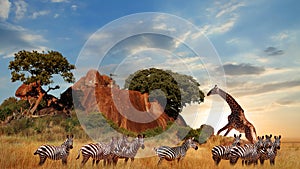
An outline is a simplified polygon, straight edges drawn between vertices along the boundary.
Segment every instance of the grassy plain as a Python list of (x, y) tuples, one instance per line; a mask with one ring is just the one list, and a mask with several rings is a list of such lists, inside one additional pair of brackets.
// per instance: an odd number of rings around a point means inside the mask
[[(116, 167), (109, 166), (104, 168), (109, 168), (121, 169), (125, 168), (146, 169), (151, 169), (158, 168), (163, 169), (167, 168), (178, 169), (184, 168), (186, 169), (193, 168), (214, 169), (212, 168), (225, 169), (250, 168), (283, 169), (290, 169), (300, 168), (300, 142), (287, 141), (289, 142), (282, 141), (282, 145), (277, 157), (275, 166), (270, 166), (269, 161), (266, 161), (264, 165), (250, 166), (242, 166), (241, 161), (239, 161), (235, 166), (231, 166), (228, 161), (221, 161), (219, 166), (216, 167), (211, 157), (211, 148), (219, 143), (219, 140), (208, 140), (208, 142), (199, 146), (200, 148), (196, 151), (192, 149), (189, 150), (186, 157), (179, 163), (176, 161), (171, 162), (163, 161), (161, 165), (157, 166), (158, 157), (141, 158), (137, 159), (132, 163), (128, 162), (125, 166), (123, 160), (120, 160)], [(92, 141), (89, 140), (74, 140), (74, 148), (72, 149), (69, 157), (67, 166), (63, 166), (60, 161), (47, 160), (42, 167), (38, 167), (39, 157), (33, 155), (34, 151), (41, 145), (46, 142), (36, 141), (36, 139), (28, 137), (4, 136), (0, 136), (0, 169), (23, 169), (27, 168), (30, 169), (34, 168), (47, 169), (49, 168), (54, 169), (69, 168), (73, 169), (80, 168), (81, 156), (80, 160), (76, 160), (77, 153), (81, 146)], [(48, 144), (59, 145), (63, 141), (59, 140), (57, 141), (48, 142)], [(92, 168), (91, 160), (89, 160), (84, 168)], [(103, 168), (102, 161), (98, 166), (94, 166), (93, 168)], [(148, 145), (145, 141), (145, 146), (152, 147)]]

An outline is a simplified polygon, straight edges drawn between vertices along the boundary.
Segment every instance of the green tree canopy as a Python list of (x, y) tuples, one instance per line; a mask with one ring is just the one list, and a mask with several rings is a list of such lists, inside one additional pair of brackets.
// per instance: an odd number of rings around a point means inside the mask
[(35, 111), (38, 105), (41, 101), (43, 97), (47, 92), (51, 90), (58, 89), (59, 87), (58, 85), (54, 88), (49, 87), (48, 91), (43, 90), (41, 86), (49, 85), (53, 83), (53, 75), (60, 75), (66, 82), (70, 83), (76, 81), (71, 70), (75, 69), (75, 66), (69, 63), (67, 59), (60, 53), (56, 51), (49, 51), (45, 54), (44, 52), (40, 53), (36, 51), (31, 51), (33, 52), (22, 50), (15, 54), (14, 60), (10, 62), (8, 67), (11, 71), (11, 82), (20, 81), (26, 84), (33, 83), (37, 84), (36, 90), (38, 94), (36, 97), (38, 98), (36, 101), (34, 107), (29, 111), (32, 113)]
[(48, 53), (40, 53), (36, 51), (31, 52), (23, 50), (15, 54), (14, 60), (10, 62), (9, 67), (11, 71), (11, 78), (12, 82), (20, 81), (26, 84), (39, 81), (42, 86), (51, 84), (53, 81), (52, 79), (54, 74), (60, 75), (65, 81), (70, 83), (75, 81), (75, 80), (71, 71), (76, 67), (69, 63), (67, 59), (60, 53), (56, 51), (48, 51)]
[(171, 118), (172, 116), (175, 120), (181, 111), (184, 106), (191, 103), (199, 103), (204, 101), (204, 94), (199, 88), (200, 84), (191, 76), (181, 74), (173, 72), (169, 70), (164, 70), (153, 68), (148, 69), (140, 70), (131, 75), (126, 79), (124, 87), (126, 89), (138, 91), (142, 93), (149, 93), (150, 95), (149, 97), (150, 101), (157, 100), (161, 105), (165, 105), (165, 111)]

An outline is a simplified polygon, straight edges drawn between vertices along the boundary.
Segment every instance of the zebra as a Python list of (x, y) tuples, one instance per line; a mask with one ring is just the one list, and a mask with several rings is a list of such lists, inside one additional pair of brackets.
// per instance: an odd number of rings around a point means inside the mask
[(218, 165), (220, 163), (221, 159), (228, 160), (229, 160), (230, 150), (235, 146), (240, 145), (240, 139), (242, 135), (241, 134), (239, 135), (234, 134), (234, 140), (232, 144), (227, 146), (223, 145), (220, 145), (213, 147), (211, 151), (212, 151), (212, 157), (216, 165)]
[(257, 164), (259, 157), (260, 154), (259, 151), (263, 146), (263, 142), (264, 136), (260, 137), (261, 136), (257, 136), (258, 140), (255, 144), (246, 144), (243, 146), (237, 146), (233, 147), (230, 151), (230, 164), (234, 165), (240, 157), (242, 160), (242, 165), (244, 165), (244, 163), (249, 165), (250, 164), (252, 163)]
[(196, 151), (198, 148), (197, 144), (194, 140), (194, 138), (190, 138), (186, 140), (185, 140), (181, 146), (173, 147), (165, 146), (161, 146), (157, 148), (154, 148), (154, 150), (156, 154), (159, 158), (157, 165), (159, 165), (163, 159), (166, 159), (168, 161), (172, 161), (177, 159), (178, 161), (178, 162), (184, 158), (188, 149), (191, 147), (195, 149)]
[[(113, 161), (115, 157), (116, 156), (114, 152), (116, 151), (114, 150), (121, 150), (125, 148), (125, 147), (127, 148), (130, 142), (128, 140), (128, 135), (123, 135), (119, 140), (119, 137), (116, 138), (116, 140), (114, 140), (113, 145), (109, 146), (105, 144), (99, 144), (106, 149), (106, 152), (104, 154), (104, 165), (105, 167), (106, 163), (110, 165)], [(101, 160), (97, 160), (96, 163), (97, 163)]]
[(132, 163), (133, 162), (139, 148), (145, 149), (144, 142), (144, 135), (138, 135), (132, 142), (128, 142), (127, 138), (123, 138), (123, 143), (122, 141), (123, 146), (120, 146), (114, 150), (114, 154), (113, 161), (114, 165), (116, 165), (119, 158), (120, 159), (125, 159), (125, 165), (130, 158)]
[(270, 136), (266, 135), (265, 136), (266, 138), (264, 142), (263, 143), (263, 147), (260, 151), (260, 163), (261, 165), (264, 164), (264, 160), (268, 160), (269, 159), (267, 149), (271, 148), (272, 144), (271, 137), (272, 139), (272, 134), (268, 135)]
[(34, 153), (34, 155), (39, 155), (40, 159), (39, 166), (43, 165), (47, 158), (51, 159), (52, 160), (62, 160), (62, 164), (65, 165), (67, 164), (67, 160), (69, 153), (70, 149), (74, 148), (73, 147), (73, 135), (70, 135), (72, 136), (67, 135), (67, 139), (60, 145), (62, 146), (44, 145), (40, 146)]
[(281, 140), (280, 142), (281, 136), (280, 134), (277, 138), (277, 136), (274, 136), (274, 140), (275, 139), (271, 147), (272, 148), (267, 149), (267, 152), (269, 153), (267, 153), (270, 160), (270, 165), (275, 165), (275, 158), (277, 154), (277, 150), (281, 149), (280, 148)]
[(93, 143), (87, 144), (81, 147), (78, 152), (78, 157), (77, 155), (76, 160), (80, 158), (80, 152), (82, 153), (83, 159), (81, 163), (82, 168), (91, 156), (92, 160), (93, 158), (92, 164), (93, 166), (96, 160), (96, 164), (98, 164), (100, 160), (104, 159), (104, 165), (106, 162), (106, 160), (110, 160), (107, 158), (109, 158), (112, 151), (116, 145), (117, 138), (112, 137), (111, 141), (109, 144), (101, 143), (102, 142), (97, 143)]

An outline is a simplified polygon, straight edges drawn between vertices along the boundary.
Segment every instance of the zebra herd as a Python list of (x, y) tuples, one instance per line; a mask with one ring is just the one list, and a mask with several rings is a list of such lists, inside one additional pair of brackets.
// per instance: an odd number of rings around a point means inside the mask
[[(118, 159), (125, 159), (125, 164), (129, 159), (133, 162), (139, 148), (145, 149), (144, 142), (144, 135), (138, 135), (133, 141), (128, 141), (128, 136), (124, 136), (120, 138), (113, 137), (109, 143), (104, 143), (102, 142), (86, 144), (79, 149), (76, 159), (80, 159), (80, 152), (83, 157), (81, 164), (81, 168), (85, 165), (89, 158), (92, 158), (92, 165), (97, 164), (103, 159), (104, 165), (109, 164), (117, 165)], [(43, 145), (38, 148), (33, 155), (39, 155), (40, 159), (39, 165), (43, 165), (47, 158), (54, 160), (62, 160), (62, 164), (67, 164), (67, 159), (70, 151), (73, 147), (73, 135), (69, 137), (67, 134), (67, 139), (61, 146)], [(179, 161), (184, 158), (188, 149), (192, 147), (196, 150), (198, 149), (197, 143), (194, 141), (194, 138), (186, 139), (181, 146), (174, 147), (162, 146), (153, 149), (159, 158), (158, 166), (163, 159), (170, 161), (177, 159), (179, 163)]]
[[(241, 134), (237, 135), (234, 135), (234, 140), (231, 145), (220, 145), (212, 147), (212, 157), (216, 165), (218, 165), (222, 159), (225, 160), (229, 160), (230, 164), (235, 165), (240, 158), (242, 161), (242, 165), (258, 164), (258, 159), (262, 165), (265, 160), (270, 160), (271, 165), (275, 165), (275, 158), (280, 147), (281, 141), (280, 142), (281, 136), (274, 136), (274, 140), (272, 143), (272, 135), (267, 135), (258, 138), (258, 141), (254, 144), (248, 144), (240, 145)], [(104, 165), (111, 164), (116, 165), (119, 159), (125, 159), (125, 164), (129, 159), (133, 162), (139, 148), (145, 149), (144, 140), (144, 135), (139, 135), (131, 141), (128, 140), (128, 136), (117, 137), (113, 137), (109, 143), (104, 143), (102, 142), (86, 144), (80, 148), (76, 159), (79, 159), (81, 153), (83, 158), (81, 164), (82, 168), (91, 157), (92, 161), (92, 165), (98, 164), (100, 160), (103, 160)], [(67, 159), (70, 151), (73, 147), (73, 135), (67, 135), (67, 139), (59, 146), (45, 145), (40, 146), (34, 153), (34, 155), (39, 155), (40, 159), (39, 165), (43, 165), (47, 158), (54, 160), (62, 160), (62, 164), (67, 164)], [(159, 165), (164, 160), (171, 161), (178, 160), (178, 162), (184, 158), (189, 148), (198, 149), (198, 143), (194, 142), (194, 138), (188, 138), (180, 146), (172, 147), (166, 146), (162, 146), (153, 149), (158, 157), (159, 159), (157, 165)]]
[(272, 142), (271, 137), (272, 139), (272, 135), (265, 135), (265, 139), (264, 141), (264, 136), (260, 137), (258, 135), (258, 140), (255, 144), (250, 144), (240, 145), (240, 141), (241, 133), (239, 136), (235, 135), (234, 136), (234, 140), (232, 144), (228, 146), (223, 145), (219, 145), (212, 148), (212, 157), (216, 165), (220, 164), (221, 159), (230, 161), (230, 164), (235, 165), (240, 158), (242, 161), (242, 165), (249, 165), (254, 164), (254, 165), (258, 164), (258, 159), (262, 165), (263, 164), (265, 160), (270, 160), (270, 164), (273, 165), (275, 164), (275, 158), (277, 154), (277, 152), (280, 148), (281, 140), (280, 142), (281, 137), (280, 135), (278, 136), (274, 136), (274, 142)]
[[(127, 136), (123, 136), (122, 138), (112, 137), (111, 142), (107, 143), (100, 142), (87, 144), (81, 147), (82, 148), (78, 151), (78, 155), (76, 159), (80, 159), (80, 152), (84, 158), (81, 163), (81, 167), (85, 165), (89, 158), (92, 158), (92, 163), (94, 166), (94, 163), (98, 164), (100, 160), (104, 160), (104, 165), (108, 164), (112, 164), (116, 165), (119, 159), (125, 159), (125, 164), (130, 158), (133, 162), (136, 155), (140, 146), (143, 150), (145, 148), (144, 143), (144, 135), (139, 135), (133, 140), (129, 142)], [(38, 148), (33, 155), (39, 155), (40, 159), (39, 165), (43, 165), (47, 158), (54, 160), (62, 160), (62, 164), (67, 164), (67, 159), (70, 151), (73, 147), (73, 134), (70, 138), (67, 134), (67, 139), (61, 146), (43, 145)]]

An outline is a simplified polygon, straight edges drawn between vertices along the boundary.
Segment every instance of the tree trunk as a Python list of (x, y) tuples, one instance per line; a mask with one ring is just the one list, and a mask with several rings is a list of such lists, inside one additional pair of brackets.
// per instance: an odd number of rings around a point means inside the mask
[(43, 97), (45, 94), (42, 89), (40, 85), (39, 87), (37, 87), (38, 94), (38, 98), (35, 103), (35, 104), (31, 110), (30, 111), (30, 115), (34, 115), (33, 114), (36, 110), (40, 102), (42, 101)]

